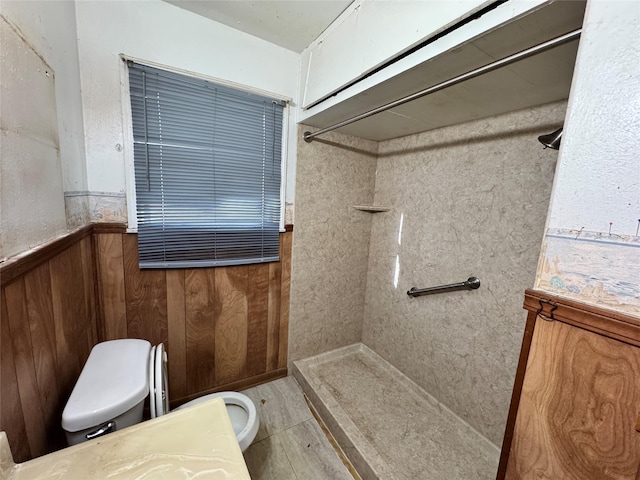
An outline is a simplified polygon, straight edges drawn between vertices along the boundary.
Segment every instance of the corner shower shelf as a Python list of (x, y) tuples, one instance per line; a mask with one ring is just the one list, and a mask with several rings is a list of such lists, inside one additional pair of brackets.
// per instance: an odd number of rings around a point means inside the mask
[(390, 207), (381, 206), (369, 205), (356, 205), (352, 207), (354, 208), (354, 209), (371, 213), (386, 212), (390, 210)]

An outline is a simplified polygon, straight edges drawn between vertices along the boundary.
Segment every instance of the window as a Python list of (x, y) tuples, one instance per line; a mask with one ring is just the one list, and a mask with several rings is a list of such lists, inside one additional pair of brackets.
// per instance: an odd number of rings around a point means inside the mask
[(283, 102), (201, 79), (129, 62), (129, 78), (134, 147), (134, 161), (140, 268), (177, 268), (242, 264), (278, 261), (279, 237)]

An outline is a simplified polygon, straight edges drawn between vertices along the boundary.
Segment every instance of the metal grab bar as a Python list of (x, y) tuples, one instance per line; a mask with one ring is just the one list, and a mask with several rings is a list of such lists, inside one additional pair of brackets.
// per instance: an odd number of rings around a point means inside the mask
[(416, 297), (426, 295), (456, 291), (461, 290), (468, 290), (479, 289), (481, 282), (477, 277), (469, 277), (466, 281), (452, 284), (420, 289), (413, 287), (406, 294), (411, 297)]

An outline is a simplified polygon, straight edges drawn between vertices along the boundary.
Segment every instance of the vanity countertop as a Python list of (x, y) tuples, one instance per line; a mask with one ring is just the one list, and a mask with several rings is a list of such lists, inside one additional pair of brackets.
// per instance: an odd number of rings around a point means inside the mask
[(0, 480), (51, 479), (79, 480), (108, 478), (119, 479), (187, 479), (194, 478), (251, 480), (222, 398), (217, 398), (130, 427), (20, 464), (14, 464), (5, 433), (0, 431)]

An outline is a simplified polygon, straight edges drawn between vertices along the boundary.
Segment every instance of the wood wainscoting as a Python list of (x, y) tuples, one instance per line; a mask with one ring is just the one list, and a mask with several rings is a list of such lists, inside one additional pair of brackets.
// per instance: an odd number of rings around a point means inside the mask
[(82, 228), (66, 236), (0, 265), (1, 295), (1, 322), (0, 430), (6, 430), (15, 461), (21, 462), (65, 446), (60, 423), (62, 410), (93, 345), (100, 341), (122, 338), (144, 338), (155, 344), (164, 342), (169, 356), (170, 395), (172, 407), (209, 392), (242, 389), (286, 375), (292, 226), (280, 235), (280, 261), (266, 264), (196, 269), (140, 270), (138, 266), (137, 235), (126, 233), (123, 225), (93, 224)]
[(525, 298), (525, 307), (529, 312), (497, 478), (511, 480), (557, 479), (576, 480), (640, 480), (640, 319), (528, 289)]
[(0, 339), (1, 362), (0, 391), (0, 430), (6, 431), (15, 461), (24, 461), (60, 448), (66, 444), (60, 424), (61, 413), (93, 345), (97, 342), (94, 282), (94, 266), (91, 237), (92, 227), (88, 226), (25, 255), (8, 261), (0, 267), (1, 294)]
[(122, 338), (144, 338), (153, 344), (164, 343), (169, 357), (169, 389), (172, 408), (203, 394), (228, 389), (240, 389), (286, 375), (288, 323), (288, 308), (290, 279), (291, 231), (282, 233), (280, 240), (280, 262), (228, 267), (155, 270), (139, 270), (137, 236), (96, 226), (94, 233), (97, 266), (99, 334), (100, 341)]

